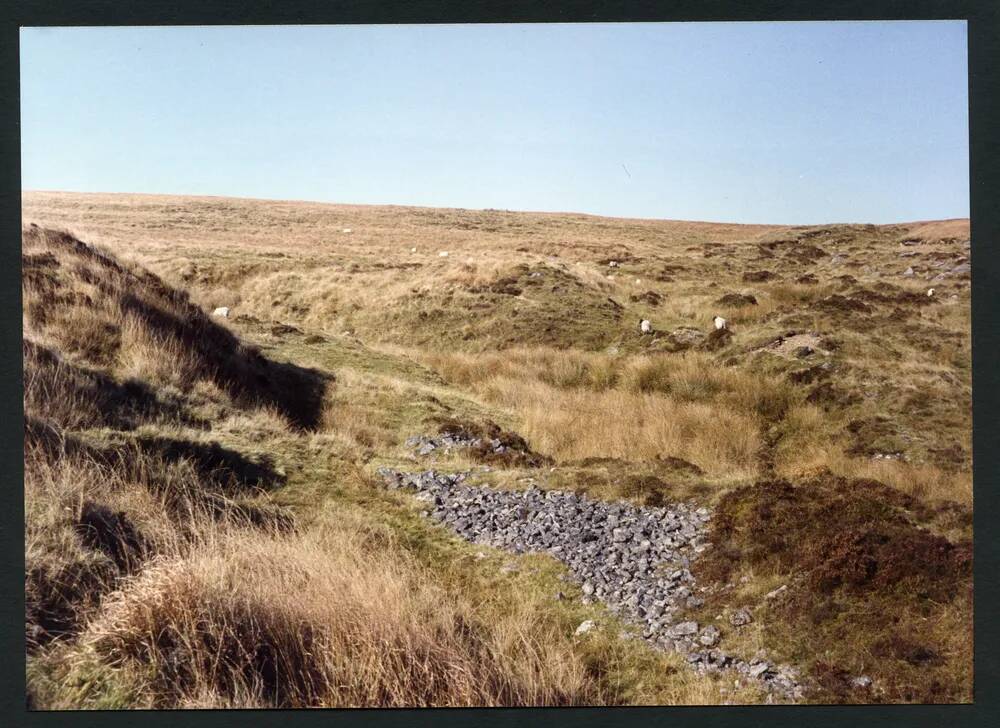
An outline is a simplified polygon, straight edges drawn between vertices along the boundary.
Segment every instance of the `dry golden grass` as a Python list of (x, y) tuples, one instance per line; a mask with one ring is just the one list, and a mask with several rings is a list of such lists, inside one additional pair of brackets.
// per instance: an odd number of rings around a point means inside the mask
[(374, 543), (356, 525), (340, 523), (299, 537), (239, 536), (209, 543), (182, 560), (151, 567), (108, 600), (100, 616), (82, 637), (115, 668), (152, 669), (157, 678), (150, 688), (163, 705), (234, 704), (244, 707), (361, 707), (366, 706), (557, 705), (603, 701), (579, 656), (573, 654), (570, 636), (539, 627), (533, 614), (521, 611), (496, 616), (487, 624), (475, 619), (476, 608), (441, 589), (430, 574), (397, 549)]
[[(75, 258), (93, 254), (57, 235), (35, 230), (26, 233), (27, 256), (55, 251), (50, 258), (28, 260), (50, 275), (26, 277), (25, 410), (26, 591), (30, 697), (35, 708), (565, 705), (671, 701), (758, 700), (752, 689), (724, 694), (716, 683), (699, 680), (646, 649), (628, 648), (610, 633), (583, 642), (572, 635), (581, 617), (557, 608), (551, 564), (545, 581), (528, 581), (517, 598), (493, 580), (452, 562), (447, 541), (422, 524), (399, 495), (373, 510), (373, 490), (358, 466), (343, 467), (363, 449), (390, 446), (399, 436), (384, 408), (446, 394), (438, 384), (413, 382), (393, 373), (345, 371), (320, 403), (326, 408), (313, 433), (302, 432), (283, 401), (236, 390), (217, 370), (246, 351), (174, 297), (159, 290), (157, 280), (105, 261), (88, 274)], [(263, 493), (304, 458), (315, 458), (301, 473), (314, 497), (295, 526)], [(161, 312), (176, 304), (177, 327), (164, 327), (121, 302), (141, 299)], [(249, 364), (264, 376), (282, 376), (288, 369), (251, 355)], [(211, 442), (210, 436), (264, 450), (264, 460)], [(80, 296), (95, 285), (107, 294), (100, 302)], [(211, 417), (212, 433), (198, 429), (197, 417)], [(425, 552), (428, 539), (449, 555)], [(314, 475), (333, 463), (338, 475)], [(280, 468), (270, 460), (276, 453), (285, 458)], [(208, 367), (207, 352), (220, 359)]]
[(536, 448), (561, 460), (576, 460), (591, 457), (613, 457), (628, 460), (653, 460), (661, 456), (679, 457), (696, 464), (713, 478), (734, 481), (749, 479), (757, 473), (762, 428), (769, 421), (782, 416), (796, 398), (792, 387), (785, 382), (763, 380), (742, 369), (717, 366), (708, 353), (692, 352), (671, 356), (628, 356), (541, 349), (522, 349), (486, 354), (426, 354), (421, 357), (450, 382), (474, 390), (492, 404), (516, 413), (522, 431)]
[[(483, 620), (479, 606), (447, 591), (405, 551), (344, 513), (321, 520), (302, 533), (283, 534), (271, 528), (252, 527), (241, 519), (221, 521), (204, 503), (206, 484), (183, 460), (174, 465), (136, 451), (127, 468), (102, 466), (85, 454), (60, 455), (31, 438), (26, 463), (26, 557), (28, 565), (29, 639), (40, 644), (80, 632), (72, 647), (58, 654), (70, 663), (93, 654), (126, 684), (139, 675), (141, 702), (130, 707), (238, 707), (577, 704), (607, 699), (572, 648), (570, 633), (542, 623), (530, 610), (492, 612)], [(92, 502), (120, 515), (142, 538), (131, 567), (80, 541), (81, 514)], [(71, 707), (66, 695), (41, 693), (35, 697), (50, 707)]]
[(659, 456), (680, 457), (698, 465), (713, 477), (748, 478), (755, 472), (755, 459), (759, 444), (758, 431), (752, 418), (735, 413), (721, 412), (706, 404), (679, 401), (666, 396), (615, 391), (596, 393), (560, 390), (541, 383), (526, 383), (521, 380), (498, 378), (484, 383), (484, 394), (489, 401), (518, 412), (523, 420), (522, 431), (537, 448), (562, 460), (573, 460), (596, 456), (615, 457), (630, 460), (652, 460)]
[[(662, 475), (655, 497), (688, 497), (718, 503), (737, 486), (774, 475), (803, 482), (819, 474), (874, 479), (934, 506), (934, 531), (958, 539), (970, 536), (960, 503), (971, 503), (971, 384), (968, 279), (930, 279), (962, 258), (969, 221), (813, 228), (610, 219), (582, 215), (353, 206), (163, 196), (24, 193), (25, 221), (66, 228), (134, 263), (126, 264), (53, 233), (29, 228), (24, 241), (25, 411), (81, 450), (42, 449), (25, 461), (30, 601), (62, 626), (57, 640), (40, 644), (29, 666), (35, 701), (50, 707), (555, 704), (756, 702), (762, 697), (746, 685), (733, 691), (616, 638), (614, 623), (585, 641), (570, 637), (585, 613), (579, 604), (552, 603), (551, 563), (537, 562), (542, 575), (504, 583), (463, 548), (424, 526), (404, 496), (375, 496), (365, 472), (412, 457), (401, 443), (443, 416), (495, 420), (525, 436), (534, 450), (556, 458), (549, 486), (587, 489), (604, 497), (649, 497), (636, 483)], [(139, 569), (83, 542), (78, 527), (86, 502), (123, 514), (144, 539)], [(959, 600), (933, 613), (947, 700), (966, 682), (969, 605)], [(274, 494), (219, 479), (205, 464), (204, 445), (220, 438), (240, 468), (253, 470), (248, 454), (278, 460), (263, 470), (289, 478)], [(728, 318), (734, 337), (719, 347), (668, 353), (662, 336), (680, 326), (708, 333), (716, 313)], [(749, 569), (750, 600), (769, 590), (780, 573)], [(150, 437), (184, 443), (180, 461), (149, 448)], [(272, 497), (294, 508), (298, 525), (290, 532), (272, 510)], [(816, 658), (797, 633), (779, 648), (804, 660)], [(758, 305), (719, 304), (726, 293), (753, 294)], [(522, 471), (492, 473), (496, 485), (517, 487)], [(853, 664), (867, 646), (845, 643), (838, 658)], [(669, 470), (672, 456), (701, 467), (702, 474)], [(652, 319), (657, 337), (638, 336), (638, 319)], [(205, 316), (217, 305), (233, 308), (225, 323)], [(867, 310), (842, 308), (843, 299), (866, 302)], [(273, 333), (276, 322), (300, 328), (298, 333)], [(743, 276), (770, 270), (771, 280)]]

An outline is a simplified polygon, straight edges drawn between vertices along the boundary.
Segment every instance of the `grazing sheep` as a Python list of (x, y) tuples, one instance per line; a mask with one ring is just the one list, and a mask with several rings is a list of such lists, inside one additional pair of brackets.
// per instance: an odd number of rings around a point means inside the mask
[(641, 334), (652, 334), (652, 326), (650, 321), (644, 319), (640, 321), (640, 330)]
[(930, 288), (929, 290), (928, 288), (926, 295), (929, 297), (933, 297), (935, 292), (935, 288)]
[(609, 267), (615, 268), (619, 266), (618, 262), (614, 260), (610, 260), (608, 264)]
[(342, 233), (349, 234), (353, 232), (351, 228), (345, 228), (341, 231), (344, 232)]
[(439, 257), (447, 257), (449, 256), (449, 252), (447, 251), (442, 251), (440, 252), (439, 253)]
[(219, 317), (227, 318), (229, 317), (230, 309), (229, 307), (216, 307), (211, 315)]
[(713, 320), (715, 329), (719, 330), (727, 328), (727, 320), (719, 316), (715, 316)]

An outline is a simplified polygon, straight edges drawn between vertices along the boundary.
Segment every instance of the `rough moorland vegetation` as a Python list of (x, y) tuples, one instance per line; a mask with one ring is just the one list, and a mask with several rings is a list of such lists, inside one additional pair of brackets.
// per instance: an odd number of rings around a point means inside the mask
[[(787, 663), (800, 676), (807, 700), (826, 702), (971, 700), (971, 392), (967, 220), (884, 226), (741, 226), (502, 212), (357, 207), (199, 198), (26, 193), (23, 250), (25, 401), (26, 576), (29, 700), (37, 707), (587, 704), (745, 702), (773, 699), (753, 681), (689, 668), (686, 657), (628, 637), (629, 627), (576, 583), (559, 559), (469, 544), (422, 515), (423, 501), (383, 487), (378, 469), (461, 472), (482, 488), (557, 490), (654, 509), (681, 503), (709, 510), (705, 542), (691, 562), (691, 596), (669, 605), (680, 620), (717, 624), (724, 651), (749, 665)], [(208, 315), (217, 305), (230, 308), (229, 319)]]

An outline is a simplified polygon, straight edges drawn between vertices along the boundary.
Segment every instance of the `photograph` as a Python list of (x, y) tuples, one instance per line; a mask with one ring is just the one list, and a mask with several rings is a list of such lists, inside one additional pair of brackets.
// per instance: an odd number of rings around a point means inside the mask
[(25, 702), (29, 711), (228, 709), (973, 704), (973, 486), (969, 23), (965, 19), (889, 20), (252, 25), (33, 25), (19, 28)]

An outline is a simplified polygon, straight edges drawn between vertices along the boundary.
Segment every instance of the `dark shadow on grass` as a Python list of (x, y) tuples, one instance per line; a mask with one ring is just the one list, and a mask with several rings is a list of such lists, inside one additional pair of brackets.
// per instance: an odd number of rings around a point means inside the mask
[(198, 308), (187, 302), (185, 298), (166, 288), (163, 295), (170, 296), (175, 306), (187, 313), (182, 319), (128, 292), (121, 297), (121, 309), (138, 316), (152, 331), (178, 339), (195, 358), (200, 369), (199, 374), (211, 379), (237, 402), (247, 406), (263, 405), (275, 408), (297, 428), (305, 430), (316, 430), (321, 420), (322, 404), (328, 377), (318, 371), (268, 359), (255, 348), (242, 343), (234, 334), (212, 321)]
[(39, 449), (50, 463), (62, 457), (86, 460), (121, 476), (139, 480), (152, 478), (150, 463), (183, 464), (191, 468), (202, 485), (204, 494), (213, 493), (229, 497), (277, 487), (286, 479), (277, 471), (271, 458), (265, 455), (253, 459), (238, 451), (223, 446), (216, 442), (205, 443), (157, 436), (141, 436), (103, 447), (87, 443), (77, 437), (63, 432), (48, 422), (29, 416), (25, 418), (25, 445)]
[[(191, 426), (204, 426), (203, 422), (190, 416), (179, 402), (161, 398), (146, 382), (130, 379), (120, 383), (105, 374), (69, 361), (49, 348), (26, 339), (22, 342), (26, 385), (26, 407), (61, 423), (65, 416), (82, 419), (90, 426), (104, 425), (118, 429), (131, 430), (150, 421), (172, 420)], [(70, 408), (63, 414), (57, 410), (63, 404)]]

